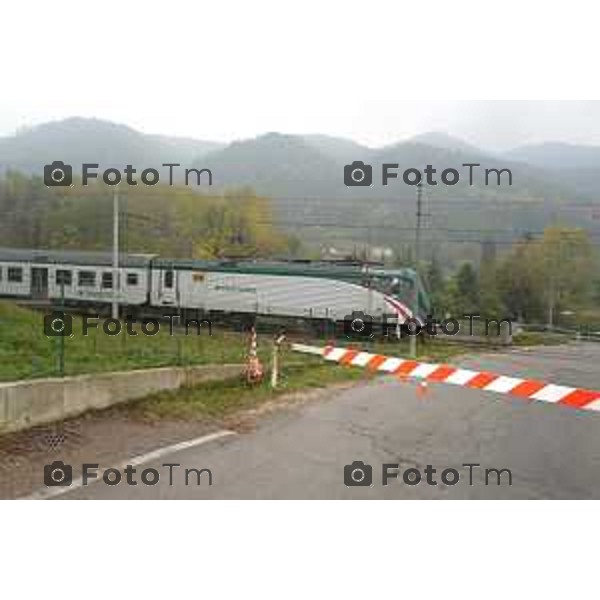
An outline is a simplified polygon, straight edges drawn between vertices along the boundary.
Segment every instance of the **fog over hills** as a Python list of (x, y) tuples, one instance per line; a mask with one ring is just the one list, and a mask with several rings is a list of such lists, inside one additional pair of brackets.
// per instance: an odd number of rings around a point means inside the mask
[(594, 200), (600, 198), (600, 185), (598, 178), (600, 171), (600, 146), (579, 145), (556, 142), (549, 142), (540, 144), (520, 146), (504, 154), (507, 158), (538, 167), (548, 173), (549, 179), (570, 187)]
[[(0, 139), (0, 172), (13, 169), (42, 176), (43, 165), (58, 159), (76, 166), (84, 162), (100, 163), (101, 168), (131, 164), (139, 170), (175, 161), (185, 167), (210, 168), (213, 173), (213, 192), (248, 187), (271, 198), (275, 216), (283, 226), (306, 238), (320, 243), (369, 237), (377, 230), (377, 242), (394, 245), (400, 237), (389, 225), (410, 230), (415, 218), (415, 188), (401, 183), (401, 171), (410, 168), (424, 169), (429, 163), (436, 168), (438, 183), (442, 169), (455, 168), (462, 174), (460, 184), (427, 186), (425, 197), (428, 214), (427, 227), (461, 230), (497, 231), (514, 239), (528, 231), (538, 231), (553, 222), (597, 228), (584, 207), (600, 200), (600, 185), (596, 179), (600, 162), (600, 148), (551, 143), (518, 148), (504, 154), (492, 154), (444, 133), (427, 133), (380, 148), (369, 148), (352, 140), (324, 135), (298, 135), (271, 133), (226, 144), (209, 141), (144, 134), (126, 126), (94, 119), (72, 118), (46, 124)], [(357, 160), (373, 164), (374, 185), (370, 187), (345, 187), (343, 176), (345, 165)], [(486, 168), (512, 169), (514, 185), (484, 185), (482, 170)], [(381, 167), (382, 163), (399, 163), (398, 178), (386, 186), (381, 185)], [(475, 185), (469, 186), (463, 163), (478, 163), (482, 166), (476, 173)], [(456, 236), (465, 240), (466, 234)]]
[(102, 165), (122, 167), (127, 164), (150, 166), (159, 165), (165, 162), (178, 162), (188, 165), (193, 159), (206, 153), (221, 148), (222, 144), (192, 139), (143, 134), (127, 126), (101, 120), (74, 117), (62, 121), (52, 122), (21, 131), (13, 136), (0, 138), (0, 170), (15, 169), (28, 173), (42, 173), (43, 165), (58, 160), (75, 165), (85, 162), (98, 163)]
[[(72, 163), (91, 162), (114, 165), (134, 164), (150, 166), (169, 161), (188, 166), (209, 157), (217, 163), (223, 163), (225, 156), (245, 163), (237, 166), (235, 176), (251, 179), (252, 163), (261, 171), (261, 161), (267, 160), (292, 166), (296, 160), (307, 159), (309, 165), (295, 165), (302, 170), (316, 169), (315, 160), (324, 160), (323, 171), (332, 165), (329, 161), (346, 164), (355, 160), (372, 161), (396, 157), (398, 161), (417, 161), (409, 166), (422, 167), (424, 162), (445, 161), (453, 157), (452, 161), (481, 159), (525, 164), (539, 170), (560, 171), (571, 169), (594, 169), (600, 167), (600, 147), (553, 142), (521, 146), (501, 154), (486, 151), (444, 132), (427, 132), (382, 148), (371, 148), (350, 139), (321, 134), (301, 135), (270, 133), (253, 138), (226, 143), (182, 137), (145, 134), (127, 126), (97, 119), (74, 117), (25, 129), (12, 136), (0, 137), (0, 164), (4, 169), (13, 168), (28, 172), (37, 172), (42, 165), (57, 159)], [(440, 169), (450, 166), (442, 162), (438, 164)], [(254, 174), (258, 180), (263, 179), (263, 174)]]
[(540, 144), (520, 146), (504, 154), (516, 160), (547, 169), (568, 169), (575, 168), (580, 169), (600, 167), (600, 147), (587, 145), (577, 145), (558, 142), (548, 142)]
[(325, 155), (335, 160), (347, 163), (357, 160), (368, 160), (377, 150), (358, 143), (350, 139), (318, 134), (312, 135), (301, 136), (305, 142)]
[(253, 139), (234, 142), (219, 151), (207, 154), (196, 160), (195, 167), (207, 167), (212, 170), (215, 183), (220, 187), (249, 186), (262, 194), (281, 196), (305, 196), (317, 197), (325, 193), (331, 193), (333, 184), (339, 179), (338, 161), (319, 150), (299, 136), (276, 133), (269, 133)]
[[(315, 198), (338, 200), (361, 198), (402, 200), (414, 198), (414, 187), (404, 184), (401, 177), (402, 171), (409, 168), (423, 169), (430, 163), (437, 171), (436, 177), (438, 184), (434, 189), (435, 195), (446, 200), (452, 198), (503, 198), (528, 200), (532, 198), (554, 200), (571, 195), (579, 195), (554, 180), (549, 187), (546, 173), (537, 167), (485, 153), (473, 146), (457, 142), (451, 144), (452, 137), (445, 137), (443, 146), (435, 146), (410, 140), (376, 149), (363, 146), (352, 141), (326, 136), (301, 136), (270, 133), (252, 139), (235, 142), (220, 150), (205, 154), (195, 161), (195, 167), (207, 167), (212, 169), (216, 186), (229, 187), (243, 185), (251, 186), (259, 193), (276, 197)], [(346, 187), (343, 178), (344, 166), (355, 161), (362, 161), (373, 166), (374, 185), (370, 187)], [(511, 169), (513, 176), (513, 186), (485, 186), (484, 168)], [(385, 187), (381, 183), (382, 165), (387, 163), (398, 164), (398, 178)], [(453, 186), (442, 185), (440, 178), (442, 170), (450, 168), (458, 170), (461, 175), (460, 184)], [(469, 170), (461, 166), (468, 163), (479, 164), (474, 170), (474, 186), (468, 184)]]
[(455, 137), (443, 132), (428, 132), (411, 137), (409, 142), (427, 145), (432, 147), (450, 150), (456, 150), (471, 153), (482, 153), (483, 151), (475, 146), (466, 142), (459, 138)]

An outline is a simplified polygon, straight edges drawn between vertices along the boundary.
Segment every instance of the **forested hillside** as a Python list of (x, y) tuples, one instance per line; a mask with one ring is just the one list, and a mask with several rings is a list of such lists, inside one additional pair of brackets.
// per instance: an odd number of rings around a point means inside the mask
[(422, 198), (420, 260), (438, 308), (450, 310), (467, 302), (480, 311), (496, 307), (533, 320), (547, 320), (550, 305), (557, 316), (564, 307), (597, 305), (597, 252), (600, 239), (600, 193), (597, 177), (598, 148), (549, 144), (519, 148), (503, 155), (493, 155), (443, 133), (430, 133), (381, 148), (369, 148), (351, 140), (321, 135), (288, 135), (272, 133), (228, 144), (141, 134), (131, 128), (102, 121), (78, 118), (43, 125), (0, 140), (0, 245), (45, 248), (110, 249), (112, 242), (112, 188), (100, 185), (46, 188), (42, 180), (43, 164), (56, 160), (73, 163), (75, 176), (82, 161), (97, 162), (104, 168), (132, 164), (139, 169), (159, 166), (163, 162), (179, 162), (184, 167), (211, 168), (214, 187), (120, 186), (123, 249), (133, 252), (154, 252), (173, 257), (268, 256), (318, 257), (326, 255), (380, 258), (395, 264), (415, 264), (416, 188), (398, 183), (348, 188), (343, 181), (344, 165), (357, 159), (373, 164), (375, 178), (383, 163), (399, 163), (400, 170), (432, 164), (437, 169), (460, 168), (463, 163), (480, 163), (482, 168), (511, 168), (514, 185), (485, 186), (480, 178), (472, 187), (463, 179), (457, 186), (425, 185)]
[[(154, 252), (175, 257), (261, 256), (287, 253), (289, 239), (278, 232), (273, 225), (269, 200), (244, 190), (223, 195), (203, 195), (192, 192), (190, 188), (160, 186), (153, 187), (133, 187), (121, 186), (119, 190), (122, 222), (122, 246), (125, 251), (138, 252)], [(17, 172), (10, 172), (0, 182), (0, 245), (34, 248), (110, 249), (112, 244), (112, 212), (114, 188), (98, 183), (85, 187), (80, 186), (47, 188), (40, 177), (29, 177)]]

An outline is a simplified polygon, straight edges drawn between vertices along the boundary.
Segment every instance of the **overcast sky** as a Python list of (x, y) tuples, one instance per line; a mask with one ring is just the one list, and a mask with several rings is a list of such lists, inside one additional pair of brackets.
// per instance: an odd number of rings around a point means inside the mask
[[(0, 30), (2, 61), (0, 100), (0, 135), (12, 134), (17, 128), (72, 116), (96, 117), (126, 124), (142, 131), (225, 141), (271, 132), (338, 134), (376, 147), (429, 130), (444, 131), (489, 149), (502, 149), (521, 144), (551, 140), (600, 144), (600, 101), (505, 101), (414, 100), (419, 97), (436, 97), (443, 90), (467, 97), (490, 82), (497, 82), (501, 70), (494, 71), (494, 59), (506, 70), (506, 36), (500, 49), (484, 28), (468, 27), (468, 38), (456, 30), (447, 31), (453, 3), (437, 4), (439, 18), (418, 29), (408, 24), (424, 20), (417, 6), (398, 8), (397, 3), (345, 1), (341, 3), (307, 0), (299, 3), (220, 0), (216, 2), (119, 2), (108, 0), (101, 4), (64, 0), (49, 2), (20, 1), (3, 3)], [(519, 30), (519, 22), (506, 20), (511, 29), (511, 47), (530, 44), (528, 29)], [(465, 67), (464, 56), (478, 58), (473, 48), (485, 49), (486, 65)], [(520, 90), (533, 76), (526, 74), (520, 81), (512, 71), (509, 75)], [(588, 26), (585, 20), (578, 25), (578, 40), (593, 40), (580, 29)], [(466, 71), (475, 89), (456, 78)], [(550, 11), (545, 16), (544, 27), (552, 31)], [(562, 25), (565, 16), (559, 13), (556, 26)], [(560, 66), (561, 54), (553, 62), (553, 68)], [(493, 18), (502, 20), (504, 14), (496, 11)]]

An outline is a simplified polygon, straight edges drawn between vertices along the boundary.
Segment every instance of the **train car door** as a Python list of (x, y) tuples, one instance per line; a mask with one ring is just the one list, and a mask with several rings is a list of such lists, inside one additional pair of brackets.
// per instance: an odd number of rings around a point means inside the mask
[(171, 268), (166, 268), (161, 271), (160, 294), (159, 301), (161, 305), (171, 305), (176, 306), (178, 303), (177, 280), (177, 272)]
[(48, 299), (48, 268), (38, 267), (31, 267), (31, 296), (35, 299)]

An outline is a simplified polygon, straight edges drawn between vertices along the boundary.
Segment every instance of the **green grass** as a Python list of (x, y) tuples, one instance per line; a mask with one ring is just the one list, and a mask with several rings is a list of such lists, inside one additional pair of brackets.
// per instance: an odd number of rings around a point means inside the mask
[(282, 361), (283, 365), (279, 387), (273, 390), (267, 376), (262, 383), (252, 386), (237, 378), (224, 381), (206, 383), (199, 386), (184, 388), (174, 391), (161, 392), (131, 404), (122, 409), (130, 416), (145, 420), (156, 421), (167, 418), (190, 420), (217, 420), (241, 410), (253, 408), (268, 401), (293, 392), (321, 388), (342, 382), (366, 380), (374, 376), (365, 370), (324, 363), (319, 358), (306, 356), (301, 362), (286, 364), (286, 358)]
[[(130, 416), (144, 420), (156, 421), (167, 418), (178, 419), (217, 420), (241, 410), (253, 408), (282, 395), (304, 390), (326, 387), (336, 383), (366, 381), (376, 376), (366, 369), (344, 366), (333, 363), (326, 363), (318, 357), (294, 353), (288, 349), (282, 352), (281, 362), (283, 366), (279, 387), (275, 390), (271, 389), (268, 376), (260, 385), (252, 386), (237, 378), (225, 381), (207, 383), (174, 391), (161, 392), (129, 405), (125, 409)], [(347, 344), (340, 340), (339, 345), (392, 356), (407, 356), (408, 345), (403, 343)], [(430, 344), (426, 347), (427, 355), (423, 354), (418, 359), (441, 362), (464, 353), (464, 349), (457, 345), (440, 343)]]
[(555, 345), (566, 343), (574, 339), (574, 335), (571, 336), (559, 333), (535, 331), (522, 331), (513, 336), (513, 342), (515, 346)]
[[(125, 335), (113, 336), (106, 335), (101, 328), (90, 330), (88, 337), (81, 335), (81, 318), (73, 316), (73, 336), (64, 339), (64, 375), (137, 369), (175, 365), (244, 362), (248, 343), (247, 335), (224, 331), (213, 326), (213, 335), (209, 336), (206, 329), (196, 336), (195, 330), (190, 330), (190, 335), (179, 334), (170, 337), (167, 322), (156, 336), (145, 336), (140, 333), (135, 337)], [(59, 376), (59, 357), (61, 350), (61, 338), (45, 336), (43, 329), (43, 313), (18, 307), (9, 302), (0, 301), (0, 380), (13, 380), (30, 378)], [(268, 348), (260, 348), (264, 359)]]
[[(64, 374), (68, 375), (180, 365), (241, 363), (245, 361), (248, 348), (248, 335), (227, 331), (217, 326), (213, 327), (211, 337), (204, 329), (199, 336), (192, 331), (186, 336), (182, 331), (173, 336), (169, 335), (167, 322), (156, 336), (145, 336), (140, 333), (135, 338), (127, 335), (110, 336), (104, 333), (101, 328), (91, 329), (87, 337), (82, 335), (81, 318), (73, 315), (73, 335), (67, 338), (47, 337), (43, 329), (44, 313), (18, 307), (13, 303), (0, 300), (0, 381), (60, 376), (59, 361), (61, 345), (64, 341)], [(446, 360), (465, 352), (465, 348), (456, 344), (447, 344), (437, 340), (433, 342), (419, 344), (419, 358), (423, 360)], [(398, 341), (353, 344), (346, 340), (339, 340), (337, 344), (395, 356), (409, 356), (408, 339)], [(259, 334), (259, 356), (265, 365), (269, 365), (272, 334)], [(292, 362), (303, 363), (307, 357), (295, 353)], [(317, 341), (314, 345), (324, 345), (325, 341)]]
[[(261, 384), (250, 386), (240, 378), (207, 383), (174, 391), (158, 393), (139, 401), (114, 409), (144, 420), (177, 419), (217, 420), (241, 410), (258, 406), (283, 394), (325, 387), (335, 383), (366, 380), (375, 376), (367, 370), (327, 363), (318, 357), (296, 353), (284, 346), (281, 353), (282, 370), (280, 384), (276, 390), (270, 389), (269, 370), (272, 334), (259, 334), (259, 356), (268, 373)], [(230, 332), (214, 326), (212, 334), (170, 336), (166, 326), (155, 336), (108, 336), (100, 329), (91, 331), (87, 338), (81, 334), (81, 318), (73, 316), (73, 336), (64, 339), (65, 375), (146, 368), (172, 365), (241, 363), (245, 362), (248, 346), (248, 335)], [(0, 381), (59, 375), (57, 368), (60, 338), (49, 338), (43, 333), (43, 313), (20, 308), (9, 302), (0, 302)], [(435, 362), (448, 361), (466, 352), (463, 346), (436, 341), (418, 344), (418, 359)], [(393, 356), (409, 356), (409, 340), (351, 343), (347, 340), (337, 340), (338, 345)], [(322, 346), (324, 342), (314, 341), (314, 345)]]

